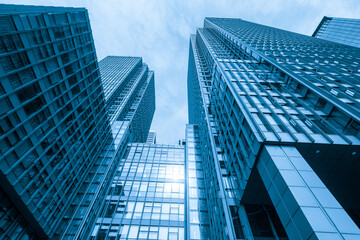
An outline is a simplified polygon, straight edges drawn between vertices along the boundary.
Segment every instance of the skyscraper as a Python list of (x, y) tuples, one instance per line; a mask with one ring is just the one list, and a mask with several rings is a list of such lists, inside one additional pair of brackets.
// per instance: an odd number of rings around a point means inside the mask
[(143, 63), (141, 57), (129, 57), (109, 56), (99, 62), (100, 71), (105, 94), (105, 98), (108, 112), (111, 124), (115, 123), (120, 124), (120, 122), (129, 123), (130, 130), (132, 133), (132, 142), (146, 142), (149, 132), (150, 127), (155, 110), (155, 95), (154, 72), (149, 70), (147, 65)]
[(97, 63), (87, 12), (84, 8), (65, 8), (0, 5), (0, 181), (0, 238), (15, 239), (212, 239), (356, 239), (360, 237), (359, 223), (360, 181), (360, 120), (359, 69), (360, 49), (235, 19), (205, 18), (204, 25), (190, 40), (188, 79), (189, 123), (186, 127), (186, 140), (179, 140), (179, 145), (157, 144), (149, 131), (155, 108), (154, 72), (138, 57), (124, 57), (110, 56)]
[(327, 17), (325, 15), (312, 35), (314, 37), (331, 41), (344, 44), (355, 47), (360, 47), (360, 19), (351, 19), (345, 18)]
[[(207, 166), (203, 166), (200, 141), (198, 127), (197, 125), (187, 125), (186, 127), (185, 162), (185, 213), (186, 218), (185, 222), (186, 226), (185, 231), (185, 239), (211, 239), (209, 220), (208, 213), (207, 197), (206, 193), (210, 190), (205, 188), (206, 186), (205, 182), (207, 178), (207, 171), (203, 171)], [(208, 184), (207, 187), (211, 187)]]
[(203, 27), (191, 36), (188, 71), (189, 123), (197, 125), (201, 149), (211, 235), (214, 239), (253, 239), (266, 237), (270, 239), (355, 239), (360, 237), (359, 223), (360, 123), (359, 66), (360, 50), (343, 45), (237, 19), (205, 18)]
[(107, 113), (111, 126), (113, 138), (109, 139), (105, 147), (101, 149), (100, 155), (91, 169), (85, 180), (81, 185), (80, 190), (71, 204), (58, 227), (54, 237), (64, 239), (84, 239), (88, 237), (103, 206), (114, 178), (122, 161), (126, 157), (128, 145), (133, 142), (144, 143), (148, 134), (155, 109), (154, 72), (149, 70), (148, 66), (142, 62), (142, 58), (138, 57), (129, 57), (109, 56), (99, 62), (99, 66), (102, 84), (105, 96), (105, 105)]
[(1, 156), (0, 165), (1, 186), (0, 190), (1, 218), (0, 236), (9, 239), (34, 237), (42, 239), (79, 238), (94, 224), (96, 214), (104, 200), (119, 163), (130, 141), (145, 142), (151, 123), (155, 108), (154, 75), (140, 58), (123, 57), (109, 57), (100, 62), (101, 80), (87, 12), (85, 8), (69, 8), (1, 5), (0, 60), (0, 106), (0, 124), (1, 128), (0, 145)]
[(103, 92), (101, 87), (96, 55), (87, 12), (84, 8), (60, 8), (5, 5), (1, 5), (1, 55), (0, 59), (1, 93), (1, 111), (0, 115), (1, 133), (1, 166), (2, 210), (8, 220), (2, 219), (4, 223), (2, 231), (4, 235), (12, 238), (16, 235), (29, 234), (44, 238), (51, 235), (62, 216), (78, 190), (79, 182), (84, 181), (107, 139), (111, 137), (110, 125), (107, 119)]
[(184, 239), (184, 197), (185, 187), (184, 164), (184, 147), (180, 145), (173, 145), (133, 143), (128, 145), (127, 155), (122, 159), (115, 176), (111, 184), (111, 189), (106, 197), (101, 212), (97, 216), (96, 223), (91, 231), (91, 239)]

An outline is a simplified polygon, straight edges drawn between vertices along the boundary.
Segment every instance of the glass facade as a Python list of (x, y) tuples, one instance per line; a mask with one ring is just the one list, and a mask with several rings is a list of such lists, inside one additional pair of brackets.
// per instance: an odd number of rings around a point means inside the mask
[(186, 215), (186, 239), (211, 239), (211, 235), (210, 230), (208, 214), (208, 206), (205, 188), (206, 184), (204, 176), (204, 170), (202, 162), (200, 142), (198, 128), (196, 125), (186, 125), (185, 164), (186, 189), (185, 191), (186, 199), (185, 207)]
[(185, 179), (184, 154), (184, 147), (180, 145), (171, 145), (133, 143), (128, 145), (128, 149), (126, 154), (120, 162), (103, 205), (100, 213), (97, 217), (95, 225), (91, 231), (91, 239), (184, 239), (184, 223), (185, 213), (184, 209)]
[(20, 238), (83, 239), (88, 237), (107, 194), (121, 160), (125, 154), (128, 142), (145, 142), (148, 134), (155, 108), (154, 75), (140, 57), (108, 57), (101, 61), (99, 70), (86, 8), (69, 8), (1, 5), (0, 16), (0, 75), (1, 79), (0, 92), (0, 149), (1, 153), (0, 170), (1, 188), (0, 202), (1, 206), (0, 231), (1, 237), (11, 239)]
[(76, 197), (69, 207), (61, 223), (58, 227), (54, 238), (69, 239), (84, 239), (88, 238), (103, 204), (122, 158), (126, 152), (127, 144), (131, 142), (143, 142), (148, 133), (151, 123), (155, 108), (154, 75), (142, 61), (140, 57), (126, 57), (110, 56), (100, 61), (99, 65), (103, 88), (106, 94), (105, 99), (105, 105), (110, 123), (113, 137), (107, 141), (105, 147), (101, 149), (100, 154), (87, 177), (81, 185)]
[(146, 142), (155, 110), (155, 95), (154, 72), (149, 70), (147, 65), (142, 63), (142, 58), (138, 57), (129, 57), (109, 56), (99, 62), (100, 71), (105, 94), (108, 115), (111, 124), (117, 121), (117, 124), (131, 122), (130, 127), (132, 134), (132, 141), (137, 142)]
[[(211, 235), (215, 239), (328, 239), (332, 237), (359, 237), (359, 205), (358, 187), (360, 168), (352, 164), (359, 158), (360, 132), (359, 90), (358, 85), (360, 78), (358, 71), (360, 50), (350, 47), (237, 19), (205, 18), (203, 27), (191, 36), (188, 71), (189, 123), (198, 126)], [(325, 226), (317, 225), (325, 219)], [(338, 221), (341, 215), (343, 222)]]
[(65, 8), (0, 5), (0, 239), (11, 239), (281, 239), (360, 239), (360, 185), (360, 75), (359, 70), (360, 52), (357, 48), (273, 28), (237, 19), (205, 18), (203, 27), (190, 37), (188, 76), (189, 123), (186, 127), (186, 140), (179, 140), (179, 145), (156, 144), (156, 132), (149, 131), (155, 109), (154, 72), (138, 57), (109, 56), (97, 63), (87, 10), (80, 8)]
[[(58, 223), (78, 191), (78, 183), (83, 181), (99, 155), (99, 150), (111, 136), (111, 130), (106, 115), (104, 96), (101, 85), (96, 55), (87, 12), (84, 8), (56, 8), (1, 5), (0, 16), (1, 27), (0, 38), (0, 76), (1, 80), (0, 91), (0, 116), (1, 186), (6, 199), (10, 200), (12, 206), (22, 213), (22, 217), (41, 239), (52, 235)], [(5, 222), (2, 228), (8, 238), (13, 238), (15, 234), (23, 234), (19, 228), (9, 231), (10, 227)]]
[(325, 16), (322, 20), (319, 25), (314, 32), (312, 36), (318, 38), (347, 45), (360, 48), (360, 19), (351, 19), (331, 17), (327, 17)]
[(156, 142), (156, 132), (151, 130), (150, 130), (147, 138), (146, 143), (150, 143), (155, 144)]

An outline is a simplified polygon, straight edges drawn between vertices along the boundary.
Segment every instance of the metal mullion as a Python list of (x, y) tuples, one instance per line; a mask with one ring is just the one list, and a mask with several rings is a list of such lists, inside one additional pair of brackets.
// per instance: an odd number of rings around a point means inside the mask
[[(61, 81), (44, 91), (43, 91), (32, 98), (26, 101), (17, 107), (9, 111), (8, 113), (16, 113), (17, 110), (19, 110), (23, 109), (23, 106), (40, 96), (42, 96), (44, 92), (45, 93), (53, 89), (62, 83), (67, 79), (63, 79), (63, 81)], [(10, 133), (14, 131), (19, 128), (19, 127), (24, 125), (24, 123), (28, 123), (29, 120), (40, 112), (41, 111), (38, 111), (29, 116), (23, 121), (14, 127), (6, 133), (4, 135), (0, 136), (0, 139), (2, 139)], [(64, 96), (64, 93), (68, 93), (69, 92), (76, 86), (80, 84), (80, 82), (78, 82), (64, 92), (60, 95), (52, 99), (51, 101), (44, 105), (43, 110), (45, 107), (49, 107), (52, 104), (57, 100)], [(93, 72), (89, 74), (81, 80), (84, 80), (90, 76), (97, 71), (93, 71)], [(3, 119), (0, 119), (0, 121), (4, 119), (4, 118), (9, 115), (9, 114), (2, 116)], [(76, 97), (71, 98), (73, 99), (77, 97), (81, 95), (77, 93)], [(29, 135), (33, 134), (36, 130), (32, 131)], [(49, 118), (46, 120), (53, 118), (55, 114)], [(36, 129), (39, 129), (40, 124)], [(62, 109), (65, 107), (63, 106), (63, 107), (58, 109)], [(90, 83), (90, 85), (94, 83)]]
[[(303, 118), (299, 118), (299, 120), (303, 121), (306, 126), (305, 120), (311, 121), (312, 125), (313, 126), (308, 126), (310, 130), (311, 129), (313, 131), (311, 128), (315, 128), (315, 134), (321, 134), (325, 139), (331, 143), (335, 142), (323, 132), (316, 124), (312, 123), (312, 121), (304, 114), (293, 105), (288, 99), (284, 98), (283, 100), (285, 100), (289, 106), (292, 106), (293, 110), (295, 110), (298, 114), (298, 115), (302, 117)], [(297, 124), (296, 125), (301, 128), (310, 140), (312, 140), (312, 142), (315, 142), (315, 140), (312, 136), (311, 138), (311, 134), (306, 131), (301, 125)], [(294, 99), (298, 99), (294, 94), (289, 91), (288, 92)], [(274, 90), (279, 94), (281, 93), (276, 89), (271, 86), (273, 91)], [(293, 120), (296, 122), (297, 121), (291, 118)]]
[[(22, 173), (21, 177), (20, 177), (16, 180), (15, 185), (19, 180), (19, 179), (23, 177), (25, 173), (26, 173), (32, 168), (30, 167)], [(45, 169), (47, 165), (49, 165), (51, 161), (50, 159), (46, 165), (44, 165), (43, 169)], [(45, 154), (45, 150), (39, 157), (39, 160)], [(68, 126), (65, 131), (63, 132), (65, 132), (72, 126)], [(49, 134), (48, 132), (48, 134), (41, 139), (46, 139), (46, 136), (50, 135)], [(57, 139), (60, 139), (63, 134), (61, 135), (59, 135)], [(69, 151), (65, 154), (65, 158), (69, 153), (70, 151)], [(15, 167), (13, 165), (12, 167), (7, 173)], [(59, 149), (65, 148), (64, 147), (64, 145), (68, 142), (65, 142), (62, 148)], [(78, 127), (80, 128), (84, 123), (84, 122)], [(77, 131), (73, 133), (72, 136), (74, 136)], [(18, 161), (18, 163), (22, 162), (20, 161), (21, 157)], [(29, 187), (30, 182), (31, 182), (35, 179), (31, 180), (28, 185)], [(51, 174), (49, 174), (47, 178), (49, 178)], [(71, 137), (67, 140), (69, 141), (72, 137)], [(36, 165), (35, 164), (34, 162), (32, 166)], [(80, 137), (84, 135), (84, 133), (80, 136)], [(54, 156), (53, 155), (51, 159), (53, 159)], [(68, 115), (67, 115), (68, 117), (71, 113)], [(95, 120), (94, 118), (93, 122)], [(89, 106), (88, 109), (90, 106), (89, 104)], [(34, 146), (33, 148), (35, 149)], [(72, 147), (74, 147), (73, 145)]]
[[(276, 131), (272, 125), (267, 119), (264, 115), (263, 113), (257, 105), (252, 99), (248, 92), (243, 88), (242, 84), (240, 82), (240, 85), (243, 89), (242, 89), (245, 93), (249, 102), (251, 102), (255, 109), (257, 110), (260, 117), (264, 122), (266, 122), (272, 131), (272, 133), (276, 136), (279, 141), (283, 140), (282, 139)], [(250, 87), (254, 90), (254, 88), (250, 85), (252, 85), (247, 78), (248, 77), (244, 74), (245, 72), (239, 72), (245, 77), (243, 77), (249, 87)], [(258, 97), (259, 95), (257, 91), (254, 91), (257, 95)], [(270, 107), (268, 108), (273, 114), (273, 112)], [(250, 73), (252, 72), (248, 71), (246, 73), (250, 75)], [(245, 70), (246, 71), (246, 66), (244, 66)], [(238, 67), (237, 65), (236, 67)]]
[[(348, 144), (352, 144), (352, 141), (349, 139), (343, 134), (335, 128), (332, 124), (327, 121), (322, 117), (315, 112), (312, 108), (311, 108), (306, 109), (311, 112), (316, 118), (326, 125), (333, 131), (346, 141)], [(289, 92), (289, 94), (302, 104), (305, 102), (300, 99), (296, 98), (293, 94)], [(323, 135), (327, 137), (327, 134), (325, 133), (319, 128), (319, 129)], [(332, 139), (331, 141), (333, 141)]]
[[(5, 97), (9, 97), (9, 96), (14, 94), (20, 90), (24, 88), (40, 81), (42, 81), (47, 77), (60, 70), (65, 66), (61, 66), (56, 69), (52, 71), (45, 74), (39, 78), (35, 78), (27, 83), (18, 88), (14, 89), (10, 92), (0, 96), (0, 99)], [(75, 72), (65, 78), (62, 79), (62, 81), (57, 82), (56, 85), (53, 85), (42, 91), (41, 90), (41, 94), (47, 93), (48, 92), (54, 88), (62, 82), (64, 82), (71, 76), (75, 75), (75, 74), (80, 72), (86, 68), (84, 67), (85, 68), (80, 68)], [(0, 116), (0, 120), (2, 120), (10, 113), (12, 113), (22, 108), (24, 104), (31, 101), (27, 99), (27, 101), (12, 109), (6, 114), (2, 116)], [(77, 59), (70, 64), (72, 64), (81, 59), (93, 54), (95, 52), (91, 52), (79, 59)], [(84, 80), (96, 71), (94, 71), (81, 79)], [(93, 63), (97, 61), (95, 59), (87, 65), (87, 67)], [(80, 83), (79, 81), (78, 83), (74, 85), (74, 86)], [(64, 92), (67, 92), (71, 89), (68, 89), (68, 90)], [(27, 121), (28, 119), (24, 120)]]
[[(52, 102), (45, 105), (34, 114), (31, 115), (31, 117), (28, 117), (27, 120), (31, 118), (47, 107), (51, 104), (54, 102)], [(5, 172), (5, 174), (9, 173), (9, 171), (13, 169), (17, 164), (21, 162), (20, 160), (22, 160), (26, 154), (25, 154), (20, 158), (18, 159), (17, 163), (13, 164), (9, 170)], [(71, 115), (73, 112), (77, 110), (78, 109), (74, 109), (70, 112), (57, 124), (58, 126), (65, 121), (67, 117)], [(42, 125), (39, 125), (38, 127), (25, 137), (21, 140), (23, 141), (29, 138), (31, 137), (29, 136), (36, 132)], [(65, 106), (62, 106), (64, 107), (58, 109), (51, 117), (46, 120), (47, 122), (50, 118), (51, 119), (57, 114), (64, 109)], [(15, 147), (16, 146), (14, 146), (5, 153), (2, 155), (4, 156), (10, 153)], [(95, 89), (91, 94), (81, 102), (80, 101), (81, 104), (86, 101), (85, 100), (89, 98), (89, 96), (94, 93), (97, 89)], [(40, 139), (43, 140), (47, 138), (44, 138), (50, 134), (51, 133), (47, 133)], [(80, 118), (86, 110), (84, 110), (82, 114), (78, 117)], [(56, 100), (62, 96), (59, 96), (54, 99), (55, 100)], [(30, 147), (31, 150), (35, 149), (34, 145), (31, 149)], [(76, 96), (80, 96), (81, 93), (80, 93)], [(90, 107), (90, 105), (89, 105), (87, 109), (91, 108)], [(38, 141), (37, 146), (41, 141)], [(96, 97), (98, 97), (102, 94), (100, 94)], [(70, 126), (66, 128), (67, 129), (69, 129)], [(53, 130), (54, 130), (58, 128), (53, 128)], [(79, 125), (82, 126), (83, 124)], [(29, 152), (30, 150), (26, 151)], [(19, 144), (18, 142), (17, 145)]]
[[(74, 38), (75, 40), (75, 37), (81, 36), (84, 34), (91, 34), (91, 31), (87, 31), (85, 32), (76, 34), (76, 33), (70, 36), (63, 38), (54, 40), (50, 40), (39, 44), (32, 45), (29, 47), (23, 47), (19, 49), (13, 50), (14, 51), (0, 53), (0, 57), (8, 56), (19, 53), (24, 52), (24, 53), (30, 50), (36, 49), (36, 48), (54, 44), (67, 39)], [(50, 28), (46, 27), (43, 29), (33, 29), (29, 31), (25, 31), (28, 32), (34, 32), (38, 30), (47, 30)], [(17, 32), (13, 33), (8, 35), (19, 35), (22, 33), (20, 32)], [(20, 38), (20, 42), (23, 43), (23, 42)], [(6, 35), (8, 34), (2, 34), (2, 36)], [(84, 44), (80, 45), (78, 46), (83, 46)], [(27, 41), (29, 41), (28, 38)]]
[[(269, 98), (272, 100), (273, 100), (274, 105), (282, 110), (285, 114), (285, 115), (289, 115), (281, 105), (276, 101), (274, 99), (268, 91), (264, 89), (262, 85), (259, 82), (257, 77), (254, 73), (250, 73), (254, 79), (254, 80), (257, 84), (268, 97)], [(287, 132), (297, 143), (298, 139), (286, 125), (282, 121), (275, 112), (269, 104), (264, 101), (268, 108), (276, 119), (285, 129), (286, 127)], [(253, 89), (257, 94), (258, 97), (262, 98), (261, 94), (257, 91), (258, 90)], [(286, 98), (281, 94), (279, 92), (279, 96), (283, 99)]]
[[(45, 197), (49, 192), (49, 190), (51, 190), (55, 185), (55, 181), (54, 184), (49, 188), (48, 189), (36, 205), (35, 209), (37, 209), (42, 201), (43, 201)], [(55, 169), (52, 169), (54, 170), (50, 173), (48, 175), (44, 180), (44, 182), (45, 184), (48, 179), (51, 179), (53, 172), (54, 174)], [(29, 203), (34, 197), (34, 196), (43, 188), (39, 188), (33, 193), (29, 200)], [(26, 190), (26, 189), (35, 179), (33, 178), (24, 189), (22, 193), (23, 194)], [(39, 172), (39, 173), (46, 169), (47, 163)], [(65, 182), (59, 187), (60, 190), (65, 183)], [(62, 172), (66, 170), (66, 167), (63, 168)], [(66, 164), (68, 165), (72, 162), (70, 161)], [(73, 172), (75, 168), (70, 172), (71, 173)], [(75, 176), (75, 177), (79, 175), (79, 173)], [(89, 146), (88, 147), (89, 149)]]
[(266, 138), (257, 124), (253, 124), (254, 120), (251, 116), (250, 112), (249, 111), (237, 93), (236, 90), (232, 84), (228, 82), (230, 80), (225, 77), (225, 72), (223, 72), (223, 69), (218, 65), (220, 65), (217, 61), (218, 68), (220, 73), (224, 76), (223, 79), (225, 79), (225, 82), (234, 97), (236, 102), (241, 110), (243, 110), (243, 114), (246, 120), (249, 124), (249, 125), (254, 127), (257, 131), (258, 132), (254, 132), (255, 135), (259, 135), (264, 141)]
[[(264, 59), (277, 68), (282, 71), (289, 76), (291, 76), (293, 79), (302, 84), (314, 92), (321, 96), (323, 96), (330, 102), (337, 106), (337, 105), (341, 106), (342, 110), (351, 116), (355, 119), (358, 120), (358, 116), (354, 113), (354, 109), (333, 96), (326, 91), (323, 90), (318, 88), (315, 88), (311, 82), (305, 78), (292, 73), (292, 72), (287, 70), (287, 68), (280, 65), (271, 57), (266, 56), (263, 52), (260, 51), (255, 49), (250, 45), (237, 37), (232, 33), (228, 32), (230, 31), (225, 31), (229, 36), (236, 40), (237, 39), (241, 44), (246, 45), (246, 47), (250, 49), (250, 51), (254, 51)], [(215, 24), (206, 19), (204, 21), (206, 22), (218, 31), (222, 32), (221, 28)], [(300, 50), (298, 50), (301, 54), (305, 54), (307, 52), (301, 51), (301, 47)], [(301, 57), (305, 59), (305, 56)]]
[[(227, 197), (222, 190), (224, 189), (223, 183), (222, 179), (220, 175), (220, 170), (219, 162), (217, 158), (217, 152), (215, 148), (214, 147), (214, 141), (210, 123), (208, 117), (205, 118), (208, 134), (208, 140), (212, 143), (211, 146), (212, 158), (218, 161), (214, 161), (214, 166), (216, 174), (215, 173), (214, 179), (216, 179), (218, 184), (219, 190), (219, 194), (221, 195), (222, 193), (221, 199), (222, 199), (221, 203), (223, 203), (221, 205), (224, 209), (225, 221), (227, 225), (229, 225), (232, 230), (229, 234), (230, 236), (228, 237), (234, 236), (235, 232), (233, 228), (232, 222), (230, 217), (229, 214), (229, 208), (227, 204)], [(204, 98), (204, 93), (202, 87), (200, 87), (200, 91), (201, 97), (204, 103), (206, 102)], [(205, 116), (209, 116), (207, 109), (203, 107), (204, 112)], [(199, 75), (199, 67), (195, 60), (195, 64), (198, 75)], [(193, 51), (193, 52), (197, 52), (196, 48), (197, 47), (192, 44), (191, 43)], [(193, 57), (196, 58), (196, 56)]]
[[(18, 68), (7, 73), (1, 76), (3, 78), (7, 77), (14, 74), (22, 71), (28, 68), (36, 66), (40, 63), (44, 63), (48, 61), (47, 60), (51, 58), (58, 57), (61, 55), (85, 46), (92, 43), (93, 45), (93, 42), (88, 42), (78, 46), (59, 53), (57, 55), (56, 53), (52, 55), (47, 58), (41, 60), (37, 60), (36, 62), (25, 65), (24, 67)], [(20, 51), (24, 51), (27, 56), (27, 51), (30, 50), (34, 49), (40, 46), (42, 46), (49, 45), (54, 46), (54, 44), (63, 40), (74, 38), (74, 36), (70, 36), (59, 40), (55, 40), (41, 44), (32, 46), (32, 47), (19, 50)], [(36, 78), (33, 80), (37, 80), (43, 78), (48, 75), (63, 67), (59, 67), (51, 72), (48, 72), (45, 74), (40, 78)], [(18, 54), (18, 49), (17, 51), (8, 55)], [(22, 85), (20, 88), (27, 85), (28, 84), (33, 81), (31, 81), (26, 84)], [(94, 49), (92, 52), (87, 54), (88, 55), (96, 51)], [(78, 34), (75, 36), (82, 36), (82, 34)], [(79, 60), (79, 58), (76, 59), (76, 60), (72, 62), (72, 63)], [(86, 56), (85, 54), (82, 58)], [(3, 94), (0, 98), (4, 96)], [(89, 33), (90, 35), (90, 32), (86, 32)], [(7, 94), (4, 95), (7, 96)]]
[[(103, 184), (102, 182), (103, 182), (106, 177), (108, 170), (108, 169), (112, 167), (112, 164), (109, 164), (107, 170), (106, 170), (102, 179), (103, 180), (99, 182), (99, 185), (97, 190), (94, 194), (92, 202), (94, 202), (94, 198), (96, 200), (97, 193)], [(77, 206), (72, 216), (69, 220), (69, 223), (73, 221), (76, 214), (83, 200), (87, 193), (86, 191), (83, 195), (82, 199)], [(112, 157), (112, 162), (113, 164), (115, 160), (116, 161), (117, 154), (119, 150), (118, 148), (117, 152), (115, 149), (114, 155)], [(106, 153), (104, 157), (99, 166), (101, 166), (105, 159), (105, 158), (107, 155), (111, 150), (111, 148), (110, 148), (106, 150)], [(99, 155), (103, 151), (104, 145), (100, 148)], [(76, 192), (73, 197), (76, 197), (79, 193), (75, 191), (74, 190), (74, 194)], [(66, 228), (64, 232), (66, 232), (68, 229), (70, 225), (71, 224), (67, 224), (68, 227)], [(110, 144), (111, 146), (114, 142), (114, 139), (113, 138)], [(89, 186), (89, 188), (92, 182), (93, 184), (94, 179), (93, 177)], [(90, 204), (87, 209), (91, 209), (93, 207), (90, 207), (91, 203)], [(108, 140), (111, 140), (109, 139), (104, 142), (106, 146)], [(95, 177), (99, 170), (98, 168), (98, 171), (94, 174), (94, 178)], [(121, 158), (118, 163), (116, 164), (120, 164)], [(66, 196), (64, 196), (59, 200), (61, 200)], [(123, 136), (123, 137), (126, 136), (125, 132)], [(96, 158), (100, 158), (100, 156), (99, 156)], [(108, 190), (106, 190), (104, 191), (108, 192)], [(55, 223), (52, 225), (55, 226)], [(91, 164), (95, 164), (95, 162)], [(88, 175), (89, 173), (85, 174)], [(82, 222), (84, 221), (83, 219)]]

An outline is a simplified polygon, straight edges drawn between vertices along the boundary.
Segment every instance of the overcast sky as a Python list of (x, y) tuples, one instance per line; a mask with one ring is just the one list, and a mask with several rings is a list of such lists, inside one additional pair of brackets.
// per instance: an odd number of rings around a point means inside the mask
[(166, 0), (160, 1), (142, 0), (91, 0), (85, 1), (67, 0), (63, 1), (57, 0), (0, 0), (0, 3), (4, 3), (58, 6), (84, 7), (88, 8), (98, 60), (102, 59), (108, 55), (131, 56), (140, 56), (155, 73), (156, 109), (153, 123), (151, 128), (157, 132), (157, 143), (177, 143), (179, 139), (184, 139), (185, 125), (188, 121), (186, 83), (189, 46), (189, 35), (195, 32), (197, 27), (202, 27), (204, 17), (234, 17), (304, 34), (311, 35), (324, 15), (333, 17), (360, 18), (360, 5), (358, 0), (242, 0), (225, 1), (221, 0)]

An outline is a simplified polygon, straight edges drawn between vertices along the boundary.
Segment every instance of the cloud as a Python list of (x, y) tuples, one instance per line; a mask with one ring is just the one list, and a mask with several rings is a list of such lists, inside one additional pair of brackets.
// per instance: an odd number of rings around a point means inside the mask
[(360, 6), (356, 0), (329, 0), (325, 1), (317, 0), (298, 0), (294, 1), (282, 0), (254, 0), (250, 1), (228, 0), (221, 1), (217, 0), (179, 0), (175, 1), (161, 0), (150, 1), (146, 0), (83, 0), (79, 1), (39, 0), (0, 0), (4, 3), (84, 7), (88, 8), (98, 58), (101, 59), (108, 55), (141, 56), (151, 69), (155, 71), (156, 107), (152, 128), (157, 131), (157, 139), (159, 143), (177, 143), (179, 139), (184, 138), (185, 126), (187, 122), (187, 107), (186, 90), (187, 66), (189, 47), (189, 35), (195, 32), (197, 27), (202, 27), (204, 17), (208, 16), (221, 17), (234, 17), (305, 34), (310, 36), (324, 15), (355, 18), (359, 18)]

